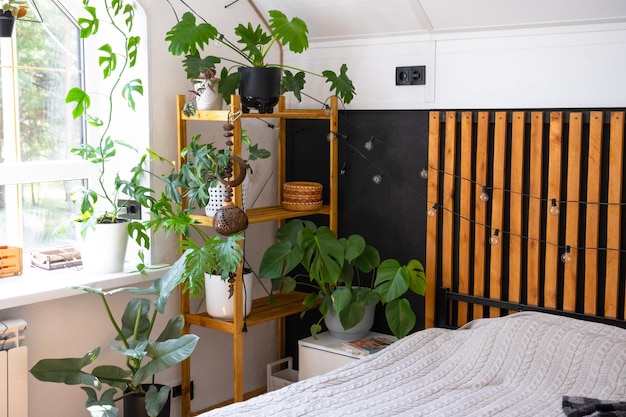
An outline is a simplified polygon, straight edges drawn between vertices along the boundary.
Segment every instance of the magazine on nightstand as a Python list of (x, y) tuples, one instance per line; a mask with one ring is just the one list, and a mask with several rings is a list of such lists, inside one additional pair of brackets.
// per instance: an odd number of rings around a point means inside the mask
[(342, 343), (344, 349), (349, 352), (363, 356), (378, 352), (396, 341), (396, 339), (390, 336), (384, 336), (381, 335), (377, 336), (369, 336), (356, 340)]

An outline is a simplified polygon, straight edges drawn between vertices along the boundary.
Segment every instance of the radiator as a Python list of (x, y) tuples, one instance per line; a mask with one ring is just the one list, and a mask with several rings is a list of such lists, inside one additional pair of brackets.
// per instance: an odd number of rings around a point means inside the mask
[(24, 333), (26, 326), (26, 321), (19, 319), (9, 320), (0, 321), (0, 417), (28, 417), (28, 392), (27, 381), (28, 375), (27, 350), (27, 346), (22, 346), (24, 338)]

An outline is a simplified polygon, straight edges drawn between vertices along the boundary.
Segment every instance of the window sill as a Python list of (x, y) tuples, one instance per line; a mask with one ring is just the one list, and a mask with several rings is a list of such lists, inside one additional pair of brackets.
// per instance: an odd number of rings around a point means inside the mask
[(119, 287), (135, 285), (143, 283), (149, 283), (163, 275), (169, 269), (165, 267), (148, 271), (146, 276), (134, 271), (125, 271), (120, 273), (106, 274), (91, 274), (76, 268), (61, 269), (50, 271), (25, 265), (22, 275), (12, 277), (0, 278), (0, 310), (16, 307), (83, 294), (82, 292), (69, 287), (83, 285), (106, 290)]

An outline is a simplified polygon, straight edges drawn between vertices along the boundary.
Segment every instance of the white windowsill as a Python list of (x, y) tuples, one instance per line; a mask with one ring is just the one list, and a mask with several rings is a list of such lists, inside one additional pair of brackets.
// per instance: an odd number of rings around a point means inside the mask
[(83, 271), (77, 268), (71, 268), (48, 271), (25, 264), (22, 275), (11, 277), (0, 278), (0, 310), (78, 295), (84, 293), (69, 287), (83, 285), (106, 290), (119, 287), (137, 285), (150, 282), (162, 276), (168, 269), (167, 267), (151, 270), (145, 276), (135, 271), (127, 271), (119, 273), (105, 274), (94, 274)]

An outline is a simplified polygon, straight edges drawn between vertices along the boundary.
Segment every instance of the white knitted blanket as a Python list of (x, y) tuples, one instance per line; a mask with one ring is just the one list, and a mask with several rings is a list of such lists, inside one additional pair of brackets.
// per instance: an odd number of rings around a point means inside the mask
[(610, 400), (626, 400), (626, 329), (539, 313), (517, 313), (504, 318), (477, 320), (458, 330), (428, 329), (406, 337), (380, 352), (349, 364), (330, 373), (298, 382), (276, 391), (206, 413), (200, 416), (359, 416), (464, 416), (563, 416), (562, 399), (564, 395), (580, 396)]

